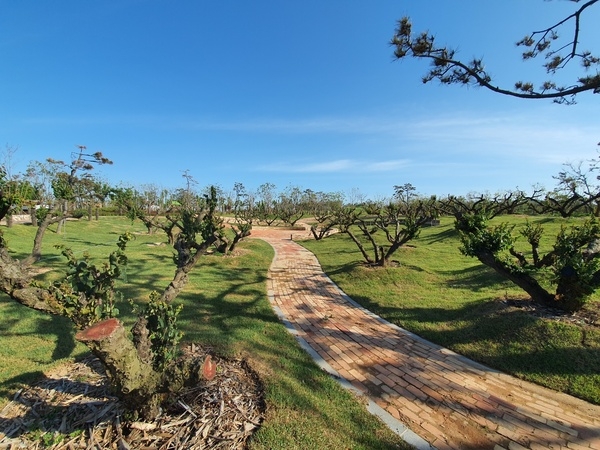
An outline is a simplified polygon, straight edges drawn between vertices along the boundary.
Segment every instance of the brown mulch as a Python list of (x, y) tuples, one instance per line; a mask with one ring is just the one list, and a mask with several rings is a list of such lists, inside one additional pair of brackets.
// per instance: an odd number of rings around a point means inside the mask
[(581, 326), (600, 327), (600, 304), (587, 305), (579, 311), (572, 313), (566, 312), (560, 309), (551, 307), (533, 302), (529, 299), (516, 299), (506, 299), (501, 301), (505, 306), (519, 309), (535, 317), (556, 321), (565, 322), (576, 325)]
[(217, 376), (201, 385), (185, 389), (177, 395), (155, 420), (147, 422), (125, 420), (119, 400), (111, 394), (107, 377), (101, 364), (95, 357), (90, 356), (80, 361), (60, 366), (37, 384), (17, 392), (14, 398), (0, 413), (0, 450), (33, 449), (62, 449), (115, 450), (145, 449), (245, 449), (248, 438), (261, 426), (264, 412), (263, 388), (259, 378), (244, 361), (221, 358), (204, 349), (191, 345), (186, 348), (184, 357), (204, 359), (208, 353), (217, 364)]

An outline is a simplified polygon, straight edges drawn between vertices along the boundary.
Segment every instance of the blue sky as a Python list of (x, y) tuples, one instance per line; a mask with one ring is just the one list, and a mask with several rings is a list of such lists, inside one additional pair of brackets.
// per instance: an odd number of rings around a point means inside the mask
[[(229, 191), (237, 181), (251, 190), (268, 181), (282, 190), (289, 185), (319, 191), (348, 193), (357, 190), (370, 197), (390, 196), (394, 185), (412, 183), (420, 193), (441, 195), (528, 188), (537, 183), (549, 188), (563, 164), (597, 157), (600, 138), (600, 95), (582, 94), (574, 107), (505, 97), (480, 89), (420, 83), (428, 65), (423, 61), (394, 62), (389, 42), (398, 19), (405, 15), (412, 17), (414, 31), (431, 30), (439, 42), (457, 47), (462, 58), (483, 57), (497, 84), (510, 86), (519, 79), (544, 80), (540, 62), (522, 63), (515, 42), (532, 30), (545, 28), (572, 11), (575, 4), (569, 1), (511, 0), (488, 2), (470, 0), (376, 1), (341, 0), (269, 1), (108, 0), (98, 1), (0, 1), (0, 145), (19, 148), (12, 158), (12, 172), (22, 170), (30, 160), (65, 159), (82, 144), (91, 152), (101, 151), (115, 163), (96, 172), (106, 181), (137, 186), (152, 184), (169, 189), (182, 186), (185, 169), (203, 186), (216, 184)], [(599, 5), (584, 18), (581, 40), (583, 47), (600, 54)]]

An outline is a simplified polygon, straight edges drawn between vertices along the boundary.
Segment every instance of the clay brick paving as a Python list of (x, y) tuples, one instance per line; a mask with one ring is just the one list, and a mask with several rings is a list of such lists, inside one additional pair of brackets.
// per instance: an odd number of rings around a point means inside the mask
[(492, 449), (497, 450), (540, 449), (600, 449), (600, 407), (520, 380), (473, 362), (449, 350), (430, 343), (385, 321), (354, 303), (323, 273), (314, 255), (290, 239), (290, 231), (255, 228), (251, 235), (271, 244), (276, 252), (269, 274), (268, 287), (271, 300), (303, 339), (341, 376), (437, 449)]

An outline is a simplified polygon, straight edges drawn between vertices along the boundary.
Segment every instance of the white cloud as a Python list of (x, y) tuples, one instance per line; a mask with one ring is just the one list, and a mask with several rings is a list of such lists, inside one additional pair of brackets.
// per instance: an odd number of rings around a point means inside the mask
[(257, 169), (262, 171), (275, 172), (300, 173), (344, 173), (357, 172), (366, 173), (392, 171), (408, 166), (411, 162), (408, 160), (395, 160), (372, 162), (347, 159), (310, 163), (295, 164), (288, 162), (275, 163), (261, 166)]
[(368, 172), (382, 172), (398, 170), (407, 167), (411, 165), (411, 161), (406, 159), (400, 160), (393, 160), (377, 162), (368, 163), (364, 166), (364, 170)]
[(382, 120), (377, 117), (313, 117), (315, 118), (293, 119), (266, 118), (254, 120), (224, 121), (202, 120), (185, 122), (184, 126), (207, 131), (231, 131), (263, 133), (267, 132), (301, 134), (324, 133), (356, 134), (386, 133), (392, 132), (398, 128), (398, 123), (388, 119)]
[[(295, 172), (332, 172), (352, 169), (358, 164), (362, 170), (392, 170), (405, 166), (406, 162), (393, 157), (401, 152), (417, 159), (424, 155), (439, 155), (443, 160), (450, 161), (453, 154), (455, 158), (483, 158), (496, 155), (515, 157), (546, 164), (559, 164), (564, 162), (588, 159), (595, 156), (598, 149), (596, 144), (600, 139), (600, 127), (591, 114), (583, 119), (581, 115), (570, 117), (571, 107), (552, 106), (526, 111), (471, 112), (457, 110), (453, 115), (431, 113), (430, 115), (408, 116), (403, 112), (383, 111), (377, 115), (308, 117), (299, 119), (277, 118), (263, 118), (247, 120), (223, 120), (204, 118), (143, 115), (105, 115), (77, 117), (32, 118), (24, 121), (29, 124), (52, 126), (90, 126), (94, 125), (150, 128), (154, 130), (197, 133), (215, 132), (251, 133), (260, 136), (275, 134), (282, 135), (320, 135), (324, 134), (353, 136), (362, 135), (374, 140), (376, 151), (386, 151), (378, 155), (389, 160), (372, 163), (350, 159), (308, 164), (303, 166), (284, 165), (284, 170)], [(365, 149), (358, 142), (351, 157)]]
[(563, 163), (568, 160), (580, 160), (592, 158), (596, 149), (595, 144), (600, 137), (600, 128), (597, 124), (577, 122), (566, 119), (563, 110), (560, 114), (542, 114), (526, 116), (518, 114), (502, 114), (479, 117), (464, 115), (451, 118), (441, 117), (418, 121), (407, 129), (407, 140), (421, 148), (446, 148), (457, 154), (464, 155), (473, 154), (479, 158), (492, 155), (512, 156), (549, 164)]

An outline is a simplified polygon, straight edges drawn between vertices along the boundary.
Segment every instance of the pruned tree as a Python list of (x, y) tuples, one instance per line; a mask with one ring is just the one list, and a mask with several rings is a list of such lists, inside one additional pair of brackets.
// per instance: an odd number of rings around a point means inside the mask
[(236, 246), (242, 239), (251, 235), (252, 226), (255, 219), (255, 203), (254, 196), (248, 192), (242, 183), (236, 182), (234, 185), (234, 197), (230, 206), (234, 216), (234, 222), (229, 224), (234, 234), (233, 240), (225, 242), (225, 252), (230, 252), (234, 250)]
[(341, 209), (343, 202), (343, 195), (340, 193), (313, 192), (312, 190), (305, 190), (304, 208), (311, 217), (316, 223), (312, 224), (310, 229), (315, 240), (320, 240), (329, 235), (333, 232), (336, 226), (336, 212)]
[(100, 180), (96, 179), (94, 183), (93, 188), (91, 194), (94, 201), (95, 217), (96, 220), (99, 220), (100, 209), (105, 206), (106, 201), (110, 198), (113, 188), (110, 184)]
[(275, 192), (276, 186), (272, 183), (264, 183), (258, 187), (256, 194), (256, 217), (258, 221), (270, 226), (275, 223), (278, 219), (276, 208), (276, 197)]
[(557, 186), (543, 197), (535, 197), (531, 199), (531, 203), (534, 207), (536, 212), (543, 213), (559, 214), (563, 218), (571, 217), (577, 214), (600, 216), (600, 186), (597, 173), (600, 161), (595, 160), (564, 164), (564, 168), (554, 178), (557, 182)]
[[(68, 269), (63, 278), (48, 285), (35, 280), (29, 266), (12, 257), (8, 249), (8, 243), (0, 236), (0, 291), (23, 305), (45, 313), (68, 316), (78, 330), (75, 338), (89, 347), (106, 368), (115, 391), (133, 417), (152, 418), (159, 413), (162, 402), (188, 382), (195, 383), (203, 376), (199, 363), (174, 359), (177, 342), (181, 336), (176, 327), (176, 318), (180, 308), (172, 302), (185, 286), (190, 272), (209, 248), (217, 241), (222, 225), (216, 210), (217, 200), (215, 191), (211, 190), (202, 201), (183, 202), (179, 214), (181, 232), (176, 236), (174, 261), (177, 269), (172, 280), (162, 293), (150, 293), (147, 306), (138, 310), (139, 314), (130, 334), (116, 317), (118, 312), (115, 307), (115, 282), (127, 261), (125, 250), (127, 242), (133, 236), (126, 234), (119, 238), (118, 249), (110, 255), (107, 262), (101, 266), (96, 266), (85, 256), (79, 260), (67, 247), (62, 250), (67, 259)], [(6, 212), (5, 205), (11, 202), (4, 189), (6, 182), (4, 171), (0, 171), (0, 220)]]
[(77, 193), (82, 190), (82, 186), (89, 177), (85, 176), (98, 165), (111, 164), (113, 163), (100, 152), (90, 154), (84, 153), (85, 146), (79, 146), (79, 153), (72, 153), (73, 159), (69, 165), (60, 160), (48, 159), (47, 164), (30, 165), (26, 176), (31, 178), (33, 167), (43, 168), (53, 191), (52, 198), (42, 195), (43, 188), (41, 184), (36, 184), (36, 194), (42, 201), (41, 207), (37, 212), (41, 219), (38, 225), (31, 254), (20, 263), (24, 265), (31, 265), (41, 257), (41, 253), (43, 237), (50, 225), (59, 223), (58, 233), (61, 229), (61, 225), (66, 219), (74, 216), (73, 211), (74, 206), (73, 201), (77, 198)]
[[(407, 16), (400, 19), (391, 41), (396, 59), (401, 59), (409, 57), (430, 60), (432, 69), (421, 79), (425, 83), (436, 80), (443, 84), (454, 84), (480, 86), (500, 94), (527, 99), (551, 99), (558, 103), (573, 104), (577, 94), (588, 91), (594, 93), (600, 93), (600, 74), (597, 69), (600, 62), (600, 58), (587, 49), (581, 49), (580, 35), (583, 19), (587, 11), (598, 3), (598, 0), (589, 0), (582, 2), (578, 0), (570, 0), (578, 4), (572, 13), (558, 22), (540, 30), (531, 32), (515, 44), (524, 48), (522, 55), (524, 61), (542, 56), (544, 60), (543, 66), (548, 78), (537, 86), (533, 82), (520, 80), (516, 81), (513, 88), (504, 88), (496, 86), (482, 59), (477, 58), (467, 61), (460, 60), (453, 48), (438, 45), (434, 35), (427, 32), (413, 33), (411, 20)], [(584, 72), (565, 84), (559, 84), (553, 79), (559, 71), (574, 62), (579, 62)], [(560, 31), (570, 26), (567, 39), (562, 40)]]
[(284, 224), (288, 225), (293, 227), (303, 216), (305, 212), (302, 191), (298, 186), (288, 186), (285, 191), (280, 193), (275, 205), (275, 209), (277, 217), (282, 220)]
[[(172, 216), (172, 220), (176, 222), (180, 231), (177, 236), (174, 246), (176, 253), (174, 260), (177, 267), (175, 277), (163, 294), (161, 299), (168, 302), (172, 301), (186, 284), (189, 271), (195, 266), (201, 256), (205, 255), (209, 248), (220, 241), (223, 228), (223, 221), (218, 215), (217, 210), (218, 198), (214, 187), (204, 198), (190, 195), (177, 211), (177, 216)], [(200, 237), (202, 242), (197, 243)]]
[[(575, 311), (581, 308), (590, 296), (600, 285), (600, 225), (594, 218), (568, 227), (563, 227), (556, 237), (554, 248), (543, 255), (540, 252), (540, 242), (545, 229), (539, 224), (527, 223), (520, 231), (520, 235), (525, 238), (529, 246), (529, 252), (519, 251), (516, 247), (517, 237), (514, 232), (515, 226), (503, 222), (493, 226), (489, 223), (492, 218), (508, 212), (529, 199), (521, 192), (512, 192), (493, 197), (481, 196), (465, 200), (450, 196), (442, 202), (444, 209), (455, 217), (455, 227), (460, 234), (461, 244), (460, 250), (464, 255), (476, 258), (483, 264), (489, 267), (524, 290), (536, 302), (568, 311)], [(548, 282), (556, 288), (553, 292), (549, 287)]]
[(458, 225), (457, 225), (459, 232), (462, 224), (468, 224), (474, 216), (482, 217), (486, 220), (490, 220), (502, 214), (512, 214), (521, 206), (527, 204), (529, 200), (538, 198), (540, 194), (541, 190), (536, 190), (529, 196), (520, 190), (498, 193), (493, 195), (487, 194), (478, 194), (472, 193), (465, 197), (460, 197), (451, 195), (446, 198), (439, 201), (440, 212), (454, 216)]
[[(427, 199), (419, 197), (415, 192), (415, 187), (408, 183), (404, 185), (395, 187), (395, 196), (391, 201), (367, 202), (359, 206), (347, 206), (338, 210), (336, 221), (341, 230), (348, 235), (357, 246), (368, 264), (382, 267), (388, 265), (393, 254), (405, 244), (418, 236), (422, 227), (437, 216), (436, 202), (434, 198)], [(361, 232), (357, 235), (354, 231), (354, 226)], [(371, 251), (367, 251), (366, 247), (370, 247)]]

